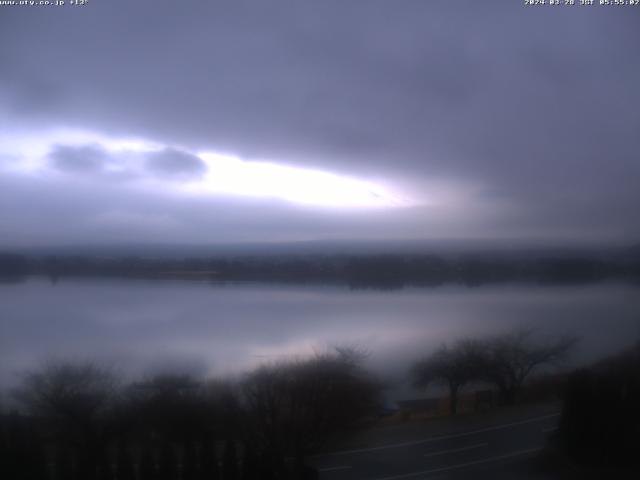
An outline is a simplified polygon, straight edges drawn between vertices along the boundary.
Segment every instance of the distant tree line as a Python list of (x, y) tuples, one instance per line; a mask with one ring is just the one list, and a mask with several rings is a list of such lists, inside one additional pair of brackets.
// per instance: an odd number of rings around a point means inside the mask
[(91, 363), (52, 363), (27, 375), (15, 394), (22, 407), (22, 412), (0, 415), (0, 476), (10, 479), (100, 480), (201, 480), (305, 479), (318, 478), (315, 470), (305, 464), (305, 456), (323, 446), (334, 436), (375, 415), (381, 386), (360, 365), (361, 357), (355, 349), (339, 349), (304, 359), (285, 361), (261, 366), (238, 381), (199, 381), (187, 375), (160, 375), (125, 384), (109, 370)]
[(502, 282), (565, 283), (598, 282), (612, 277), (635, 282), (640, 282), (640, 255), (598, 257), (562, 255), (540, 256), (471, 255), (441, 256), (416, 254), (400, 255), (286, 255), (195, 258), (148, 258), (136, 256), (120, 257), (76, 256), (71, 255), (35, 257), (7, 253), (0, 255), (0, 277), (18, 277), (33, 274), (47, 275), (54, 280), (69, 276), (107, 276), (161, 278), (196, 278), (214, 281), (246, 281), (347, 284), (354, 288), (369, 288), (392, 289), (407, 286), (432, 286), (450, 283), (472, 286)]
[(11, 253), (4, 253), (0, 252), (0, 277), (11, 278), (15, 278), (23, 276), (33, 272), (35, 273), (33, 266), (25, 256)]

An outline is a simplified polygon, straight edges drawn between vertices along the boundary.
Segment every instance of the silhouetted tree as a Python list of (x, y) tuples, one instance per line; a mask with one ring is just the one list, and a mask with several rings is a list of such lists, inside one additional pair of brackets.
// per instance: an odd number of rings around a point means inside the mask
[(360, 421), (372, 412), (378, 404), (379, 385), (359, 365), (360, 356), (352, 349), (345, 348), (332, 353), (318, 354), (306, 360), (293, 360), (260, 367), (248, 375), (244, 383), (244, 400), (248, 415), (247, 420), (249, 424), (248, 432), (260, 458), (261, 465), (269, 464), (277, 471), (284, 469), (284, 456), (292, 456), (301, 460), (308, 452), (323, 445), (330, 437)]
[(116, 394), (116, 379), (109, 370), (90, 363), (76, 363), (52, 362), (37, 371), (28, 374), (16, 394), (31, 415), (44, 420), (55, 436), (57, 444), (72, 448), (74, 455), (74, 469), (85, 479), (96, 478), (97, 467), (105, 453), (106, 431), (105, 426), (108, 413)]
[(482, 372), (482, 377), (497, 386), (503, 402), (508, 405), (515, 404), (523, 384), (529, 375), (537, 368), (546, 364), (553, 364), (565, 358), (576, 341), (575, 337), (567, 337), (549, 342), (540, 342), (535, 339), (534, 330), (529, 328), (522, 328), (506, 334), (495, 337), (486, 341), (481, 360)]
[(115, 393), (116, 389), (116, 383), (114, 375), (108, 370), (91, 363), (78, 364), (54, 362), (46, 365), (43, 369), (27, 374), (21, 387), (16, 391), (16, 395), (33, 414), (61, 418), (74, 422), (85, 422), (93, 420), (107, 405)]
[(158, 437), (164, 441), (179, 443), (199, 438), (206, 429), (210, 427), (214, 410), (207, 402), (205, 397), (202, 383), (186, 375), (158, 375), (132, 385), (127, 389), (128, 409), (134, 413), (136, 428), (141, 431)]
[(479, 365), (478, 360), (481, 354), (481, 347), (478, 342), (470, 340), (461, 340), (451, 346), (444, 345), (430, 355), (417, 362), (412, 368), (411, 373), (415, 385), (426, 388), (433, 383), (445, 385), (449, 391), (449, 398), (450, 414), (454, 416), (457, 412), (459, 390), (479, 376)]

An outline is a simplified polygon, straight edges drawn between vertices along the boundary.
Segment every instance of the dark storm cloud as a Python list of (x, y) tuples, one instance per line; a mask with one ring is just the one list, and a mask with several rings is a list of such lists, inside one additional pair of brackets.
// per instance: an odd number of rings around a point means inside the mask
[[(398, 231), (426, 235), (528, 236), (532, 232), (550, 238), (596, 236), (624, 239), (640, 235), (640, 225), (631, 205), (640, 204), (639, 180), (640, 116), (637, 112), (640, 67), (633, 47), (640, 39), (640, 9), (593, 7), (526, 8), (519, 2), (334, 1), (188, 2), (178, 5), (161, 2), (95, 2), (83, 9), (5, 9), (0, 24), (0, 98), (0, 114), (14, 127), (83, 126), (107, 134), (148, 138), (166, 145), (183, 145), (187, 151), (213, 150), (347, 173), (363, 178), (382, 179), (407, 190), (428, 193), (426, 183), (432, 179), (477, 184), (477, 196), (469, 199), (469, 209), (479, 208), (484, 213), (472, 222), (450, 210), (409, 209), (400, 215), (406, 222)], [(301, 236), (319, 233), (283, 210), (281, 222)], [(281, 231), (262, 224), (265, 235)], [(432, 224), (434, 218), (448, 217), (450, 222)], [(328, 227), (322, 233), (329, 236), (339, 231)], [(260, 216), (246, 215), (246, 221), (260, 221)], [(388, 223), (377, 230), (381, 234), (389, 231)]]
[(192, 154), (172, 148), (166, 148), (161, 151), (149, 153), (146, 157), (146, 167), (151, 173), (165, 177), (170, 177), (175, 176), (180, 178), (199, 177), (203, 175), (207, 170), (206, 164), (198, 157)]
[(95, 173), (100, 171), (104, 168), (108, 155), (106, 151), (98, 145), (69, 146), (61, 145), (56, 145), (48, 155), (48, 159), (54, 168), (64, 172), (75, 173)]

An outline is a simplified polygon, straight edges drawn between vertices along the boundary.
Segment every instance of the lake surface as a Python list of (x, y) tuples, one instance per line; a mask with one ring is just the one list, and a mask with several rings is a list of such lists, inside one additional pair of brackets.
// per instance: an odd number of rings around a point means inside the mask
[(139, 375), (169, 368), (210, 375), (239, 373), (257, 364), (290, 355), (311, 353), (334, 345), (355, 344), (370, 350), (369, 367), (384, 375), (401, 379), (412, 361), (446, 341), (462, 336), (482, 336), (505, 331), (520, 325), (534, 325), (543, 338), (573, 333), (582, 337), (572, 357), (572, 363), (582, 363), (629, 346), (640, 339), (640, 295), (637, 287), (617, 284), (554, 287), (514, 286), (421, 288), (393, 291), (357, 290), (334, 286), (294, 286), (251, 284), (213, 285), (205, 282), (101, 279), (64, 279), (55, 284), (44, 278), (34, 277), (20, 283), (0, 284), (0, 385), (7, 387), (16, 383), (22, 373), (52, 358), (91, 359), (107, 363), (125, 374)]

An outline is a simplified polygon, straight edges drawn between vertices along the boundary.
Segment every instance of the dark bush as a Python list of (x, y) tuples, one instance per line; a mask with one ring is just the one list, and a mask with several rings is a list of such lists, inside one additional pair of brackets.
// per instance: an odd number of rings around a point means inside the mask
[(569, 378), (560, 424), (559, 437), (568, 455), (581, 464), (603, 467), (639, 466), (640, 460), (640, 343), (635, 348), (592, 367), (574, 372)]

